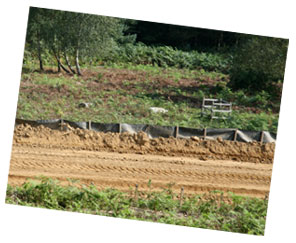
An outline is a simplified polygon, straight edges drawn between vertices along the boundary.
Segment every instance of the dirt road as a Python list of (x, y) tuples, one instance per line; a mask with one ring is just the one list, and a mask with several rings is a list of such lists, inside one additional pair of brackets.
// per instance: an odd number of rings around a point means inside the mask
[[(175, 192), (179, 192), (182, 186), (186, 194), (197, 194), (214, 190), (231, 191), (237, 194), (263, 198), (269, 193), (272, 167), (272, 161), (266, 159), (267, 151), (273, 152), (272, 145), (268, 145), (250, 144), (241, 151), (257, 151), (255, 162), (251, 155), (249, 160), (238, 160), (239, 156), (234, 155), (236, 150), (230, 150), (228, 159), (219, 160), (219, 148), (218, 144), (222, 144), (225, 149), (228, 145), (218, 141), (211, 141), (218, 152), (216, 158), (214, 151), (207, 153), (206, 146), (201, 146), (204, 141), (200, 141), (200, 154), (191, 152), (190, 148), (195, 152), (193, 142), (198, 144), (198, 141), (189, 140), (193, 143), (186, 146), (187, 150), (182, 150), (184, 154), (174, 153), (167, 148), (167, 155), (160, 149), (154, 148), (162, 148), (158, 140), (147, 140), (144, 136), (140, 139), (132, 135), (121, 135), (130, 138), (130, 149), (122, 152), (127, 143), (117, 144), (118, 152), (115, 147), (101, 145), (97, 142), (95, 147), (89, 131), (74, 130), (66, 131), (55, 131), (42, 127), (33, 128), (28, 126), (21, 126), (16, 128), (14, 137), (9, 176), (9, 185), (20, 185), (28, 178), (42, 175), (58, 179), (63, 182), (67, 182), (67, 178), (78, 179), (81, 184), (94, 184), (99, 188), (111, 187), (126, 191), (138, 184), (140, 190), (148, 190), (148, 181), (151, 180), (151, 190), (159, 190), (166, 187), (169, 183), (174, 184), (172, 188)], [(114, 134), (95, 134), (99, 137), (95, 140), (108, 142), (108, 136), (113, 137), (113, 143), (117, 141)], [(256, 160), (260, 157), (265, 158), (261, 164)], [(153, 147), (153, 141), (159, 144)], [(133, 146), (131, 138), (135, 138)], [(187, 143), (183, 139), (180, 143)], [(179, 152), (183, 149), (179, 146)], [(227, 151), (223, 152), (226, 157)], [(232, 156), (236, 160), (231, 160)]]

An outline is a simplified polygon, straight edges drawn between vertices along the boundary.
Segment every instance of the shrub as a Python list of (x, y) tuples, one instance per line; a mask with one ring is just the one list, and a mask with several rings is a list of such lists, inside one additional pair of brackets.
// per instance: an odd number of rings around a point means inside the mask
[(249, 36), (237, 50), (234, 56), (233, 64), (230, 70), (230, 81), (229, 85), (234, 88), (238, 89), (242, 88), (252, 90), (272, 90), (272, 84), (280, 80), (283, 81), (285, 66), (288, 43), (288, 40), (284, 39), (271, 38), (267, 37)]

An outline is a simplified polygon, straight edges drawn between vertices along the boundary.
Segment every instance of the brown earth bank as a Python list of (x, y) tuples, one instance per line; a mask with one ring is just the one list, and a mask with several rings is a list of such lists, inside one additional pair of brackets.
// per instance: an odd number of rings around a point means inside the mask
[(45, 147), (67, 149), (77, 149), (95, 151), (103, 151), (123, 153), (153, 154), (167, 156), (176, 156), (193, 157), (202, 160), (214, 159), (217, 160), (226, 160), (245, 161), (257, 163), (272, 164), (274, 156), (275, 143), (268, 143), (262, 144), (258, 142), (245, 143), (241, 142), (226, 141), (218, 138), (217, 140), (204, 140), (197, 137), (192, 137), (189, 139), (183, 139), (171, 137), (169, 138), (159, 138), (149, 139), (146, 133), (140, 132), (136, 134), (124, 133), (105, 133), (88, 130), (79, 129), (75, 129), (66, 124), (62, 131), (51, 129), (42, 125), (35, 127), (25, 124), (20, 124), (15, 127), (14, 138), (14, 144), (23, 145), (34, 145), (40, 147)]
[(184, 187), (184, 193), (190, 195), (208, 192), (213, 190), (228, 191), (241, 195), (264, 198), (269, 192), (274, 151), (274, 144), (244, 143), (218, 140), (206, 141), (194, 137), (190, 139), (163, 138), (149, 139), (145, 133), (131, 134), (98, 133), (93, 131), (69, 128), (65, 131), (55, 130), (42, 126), (34, 127), (22, 124), (15, 127), (8, 184), (21, 185), (27, 179), (42, 175), (48, 177), (58, 179), (66, 184), (67, 178), (79, 180), (80, 184), (88, 185), (92, 183), (101, 189), (110, 187), (126, 191), (138, 184), (140, 191), (150, 190), (147, 182), (151, 180), (151, 190), (161, 190), (171, 184), (174, 192), (180, 192), (180, 188)]

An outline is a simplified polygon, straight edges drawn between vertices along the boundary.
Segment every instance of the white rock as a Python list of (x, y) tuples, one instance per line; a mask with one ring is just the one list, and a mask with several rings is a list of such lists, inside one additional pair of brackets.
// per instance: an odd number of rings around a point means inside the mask
[(84, 103), (80, 103), (78, 107), (81, 108), (87, 108), (91, 106), (92, 104), (93, 103), (88, 103), (82, 102)]
[(165, 109), (160, 107), (150, 107), (149, 110), (150, 110), (154, 113), (166, 113), (169, 111)]

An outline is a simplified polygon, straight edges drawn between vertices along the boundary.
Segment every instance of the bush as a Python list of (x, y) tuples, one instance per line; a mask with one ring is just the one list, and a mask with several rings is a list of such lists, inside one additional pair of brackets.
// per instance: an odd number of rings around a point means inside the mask
[(234, 56), (232, 68), (230, 70), (230, 81), (229, 85), (233, 88), (238, 89), (246, 89), (259, 91), (264, 90), (271, 91), (273, 87), (272, 85), (280, 80), (283, 81), (285, 66), (288, 43), (288, 40), (274, 38), (253, 36), (249, 36), (237, 50)]

